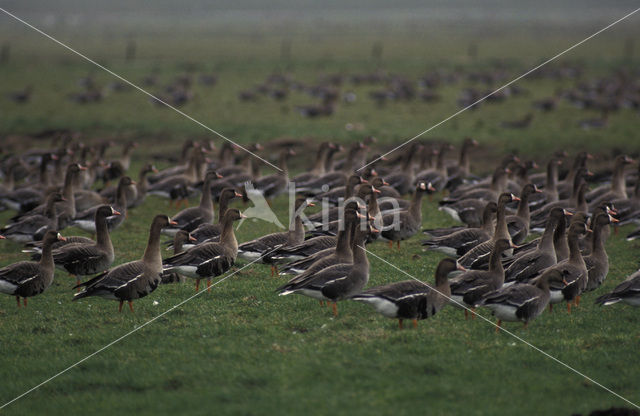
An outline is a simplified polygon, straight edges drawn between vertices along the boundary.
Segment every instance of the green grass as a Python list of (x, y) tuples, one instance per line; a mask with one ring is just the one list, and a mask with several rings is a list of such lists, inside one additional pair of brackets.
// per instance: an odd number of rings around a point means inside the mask
[[(484, 320), (464, 321), (462, 311), (449, 307), (414, 330), (398, 331), (396, 322), (379, 316), (365, 305), (343, 301), (338, 319), (315, 301), (299, 296), (277, 297), (273, 290), (285, 280), (269, 277), (269, 267), (257, 265), (247, 268), (48, 383), (3, 410), (5, 414), (77, 413), (296, 414), (555, 414), (588, 413), (591, 409), (625, 405), (623, 401), (509, 336), (497, 333)], [(248, 104), (239, 102), (235, 94), (285, 66), (278, 57), (282, 35), (260, 32), (259, 42), (232, 34), (219, 36), (216, 41), (139, 37), (139, 61), (127, 65), (121, 58), (125, 33), (111, 37), (94, 33), (78, 39), (72, 31), (67, 40), (135, 82), (156, 68), (164, 82), (183, 72), (186, 64), (219, 74), (219, 84), (212, 88), (196, 86), (196, 98), (184, 111), (239, 142), (265, 141), (282, 136), (353, 141), (374, 133), (384, 146), (410, 137), (457, 111), (456, 96), (465, 83), (443, 88), (441, 103), (391, 103), (379, 109), (367, 98), (368, 87), (356, 88), (360, 100), (352, 106), (340, 106), (334, 117), (308, 121), (292, 111), (294, 105), (312, 100), (296, 92), (284, 105), (267, 99)], [(111, 78), (42, 39), (19, 31), (3, 35), (12, 43), (12, 60), (0, 68), (0, 96), (30, 83), (34, 85), (34, 101), (21, 107), (2, 100), (0, 130), (11, 147), (23, 144), (17, 136), (56, 126), (82, 131), (88, 141), (109, 136), (121, 141), (134, 136), (142, 143), (131, 169), (134, 173), (151, 154), (178, 148), (185, 137), (212, 138), (207, 132), (173, 112), (152, 106), (144, 95), (133, 91), (107, 97), (103, 103), (81, 106), (67, 101), (63, 95), (76, 89), (76, 79), (92, 72), (102, 86)], [(30, 300), (28, 308), (16, 309), (13, 297), (0, 297), (0, 403), (4, 403), (193, 295), (193, 284), (165, 285), (135, 304), (136, 312), (117, 314), (117, 303), (95, 298), (71, 303), (73, 281), (57, 270), (55, 283), (47, 292)], [(610, 275), (601, 290), (584, 296), (582, 305), (570, 316), (561, 308), (541, 316), (525, 331), (515, 324), (505, 324), (517, 335), (634, 402), (639, 402), (637, 310), (621, 305), (597, 308), (592, 301), (637, 268), (638, 244), (623, 241), (628, 226), (606, 244), (611, 258)], [(499, 121), (517, 118), (530, 111), (530, 102), (568, 85), (566, 81), (524, 79), (521, 84), (531, 95), (470, 111), (432, 131), (428, 138), (447, 138), (457, 143), (468, 134), (479, 139), (491, 157), (512, 150), (544, 160), (553, 149), (590, 149), (606, 157), (615, 147), (637, 154), (637, 115), (628, 110), (613, 114), (607, 130), (584, 132), (575, 125), (589, 114), (563, 103), (555, 113), (537, 115), (530, 129), (515, 132), (499, 129)], [(480, 61), (471, 63), (465, 54), (469, 37), (448, 37), (446, 31), (438, 32), (426, 51), (427, 31), (418, 37), (392, 31), (386, 38), (382, 68), (416, 78), (427, 69), (488, 67), (493, 60), (504, 58), (513, 77), (580, 38), (581, 31), (545, 34), (539, 43), (527, 27), (511, 29), (517, 35), (507, 39), (499, 29), (480, 38)], [(346, 35), (310, 33), (293, 41), (292, 75), (308, 83), (327, 71), (372, 71), (369, 52), (378, 35)], [(113, 235), (118, 264), (141, 257), (151, 217), (157, 213), (174, 214), (164, 200), (149, 197)], [(431, 283), (439, 254), (422, 252), (417, 235), (397, 251), (375, 242), (369, 249), (413, 276)], [(590, 78), (610, 72), (620, 64), (622, 35), (607, 34), (566, 59), (582, 63)], [(396, 270), (370, 256), (372, 286), (408, 278)], [(436, 209), (436, 201), (423, 206), (425, 228), (453, 223)], [(24, 259), (19, 246), (6, 241), (0, 244), (0, 265)], [(238, 232), (239, 242), (276, 230), (259, 222), (242, 226)], [(347, 122), (363, 122), (365, 129), (354, 133), (344, 130)], [(284, 218), (286, 200), (276, 200), (275, 211)], [(486, 168), (480, 160), (473, 160), (476, 171)], [(4, 223), (11, 213), (2, 213), (0, 223)], [(69, 228), (63, 234), (79, 233)]]

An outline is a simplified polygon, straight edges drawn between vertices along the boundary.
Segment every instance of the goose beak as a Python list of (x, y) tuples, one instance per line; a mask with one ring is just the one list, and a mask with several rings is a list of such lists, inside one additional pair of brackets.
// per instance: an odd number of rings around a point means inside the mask
[(370, 173), (371, 173), (372, 176), (376, 176), (379, 174), (374, 170), (376, 169), (372, 169)]
[(88, 167), (80, 165), (79, 168), (79, 170), (83, 171), (88, 169), (86, 168)]
[(563, 209), (564, 215), (567, 216), (573, 216), (573, 213), (565, 209)]
[(567, 282), (565, 278), (563, 278), (562, 281), (565, 286), (568, 286), (569, 283)]
[(224, 176), (219, 174), (219, 173), (216, 172), (216, 177), (219, 179), (223, 178)]
[(177, 222), (173, 220), (169, 220), (169, 225), (178, 225), (178, 224)]
[(456, 269), (460, 271), (464, 271), (463, 272), (467, 271), (467, 269), (461, 265), (457, 263), (456, 264)]
[(511, 248), (516, 249), (520, 247), (520, 246), (517, 245), (512, 242), (511, 241), (510, 246)]
[(358, 212), (356, 212), (356, 214), (357, 218), (362, 219), (366, 219), (367, 217), (362, 214)]
[(433, 186), (430, 182), (429, 184), (428, 182), (427, 189), (432, 192), (436, 191), (436, 188), (434, 187)]
[(372, 187), (373, 192), (379, 194), (382, 192), (374, 187)]
[(242, 197), (242, 194), (237, 192), (236, 191), (234, 196), (237, 197)]
[(307, 205), (309, 207), (314, 207), (316, 206), (315, 203), (311, 202), (308, 202)]
[(120, 215), (122, 214), (118, 211), (114, 209), (112, 211), (112, 215)]
[(594, 159), (594, 155), (593, 155), (589, 153), (587, 153), (586, 156), (586, 158), (592, 160)]
[(370, 226), (371, 232), (371, 233), (376, 234), (380, 233), (380, 231), (373, 226)]
[(362, 178), (361, 179), (361, 183), (365, 184), (368, 183), (369, 183), (366, 179)]
[(383, 186), (389, 186), (389, 183), (383, 180)]
[(154, 165), (151, 169), (152, 171), (152, 172), (157, 174), (159, 171)]
[(611, 216), (608, 217), (610, 217), (610, 221), (613, 223), (619, 223), (619, 220)]
[(189, 236), (189, 241), (196, 242), (197, 240), (196, 238), (190, 235)]
[(132, 180), (131, 183), (131, 185), (136, 185), (137, 183), (137, 182)]
[(241, 213), (240, 216), (241, 219), (245, 219), (249, 217), (247, 216), (246, 215)]
[(518, 197), (512, 194), (511, 197), (512, 197), (512, 201), (520, 201), (522, 200)]
[(0, 235), (0, 239), (6, 239), (6, 237), (2, 235)]

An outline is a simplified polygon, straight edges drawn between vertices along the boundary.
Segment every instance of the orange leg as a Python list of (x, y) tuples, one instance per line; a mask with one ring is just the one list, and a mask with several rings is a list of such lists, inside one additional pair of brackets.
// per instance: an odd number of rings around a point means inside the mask
[(393, 247), (393, 241), (388, 241), (389, 248), (392, 249)]
[(571, 302), (567, 302), (567, 311), (570, 315), (571, 311)]
[(401, 243), (399, 239), (397, 242), (397, 248), (399, 251)]
[(403, 320), (401, 319), (398, 320), (399, 329), (402, 330), (403, 328)]
[(497, 322), (497, 323), (495, 331), (497, 334), (500, 331), (502, 322), (500, 319)]
[(119, 305), (119, 311), (121, 314), (122, 310), (124, 301), (122, 300), (120, 300)]
[(133, 313), (134, 312), (133, 305), (132, 301), (130, 300), (129, 299), (128, 303), (130, 310)]
[(619, 233), (619, 227), (616, 225), (614, 225), (614, 235), (618, 235)]
[(334, 317), (336, 317), (338, 316), (337, 303), (338, 302), (332, 302), (332, 309)]
[(475, 310), (475, 308), (471, 308), (471, 313), (472, 311), (471, 316), (472, 320), (475, 320), (476, 315)]
[(465, 320), (468, 320), (468, 311), (465, 307), (464, 312), (465, 316)]
[(16, 296), (17, 306), (19, 309), (21, 305), (20, 300), (20, 296)]
[(278, 275), (278, 270), (277, 265), (272, 265), (271, 268), (271, 277), (274, 277), (274, 275)]
[(414, 329), (417, 328), (418, 324), (417, 319), (412, 319), (412, 325)]
[(576, 307), (578, 307), (580, 303), (581, 296), (579, 295), (578, 295), (575, 300), (574, 305)]
[(210, 292), (211, 290), (211, 280), (209, 277), (207, 280), (207, 291)]
[(319, 300), (320, 306), (323, 307), (324, 305), (324, 301), (323, 300)]
[(24, 304), (24, 307), (27, 307), (27, 300), (26, 296), (23, 300)]
[(199, 291), (199, 287), (200, 279), (196, 279), (196, 285), (195, 289), (197, 293)]
[(523, 329), (525, 329), (525, 331), (528, 327), (528, 322), (527, 320), (524, 324)]

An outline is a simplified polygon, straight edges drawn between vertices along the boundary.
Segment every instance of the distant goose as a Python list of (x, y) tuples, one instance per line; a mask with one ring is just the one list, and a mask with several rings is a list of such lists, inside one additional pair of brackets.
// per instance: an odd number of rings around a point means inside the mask
[(39, 262), (35, 262), (23, 261), (6, 266), (0, 269), (0, 292), (16, 296), (17, 306), (20, 307), (20, 297), (24, 298), (24, 306), (27, 307), (27, 298), (38, 295), (43, 292), (52, 284), (54, 276), (54, 264), (52, 254), (52, 244), (65, 238), (55, 231), (51, 230), (46, 232), (43, 239), (43, 251), (42, 256)]
[(123, 304), (127, 300), (130, 309), (133, 313), (132, 301), (146, 296), (155, 290), (161, 281), (162, 271), (162, 259), (160, 249), (160, 237), (162, 228), (173, 223), (166, 215), (157, 215), (153, 220), (150, 229), (148, 242), (142, 259), (122, 264), (110, 270), (100, 274), (92, 279), (76, 286), (84, 289), (74, 295), (73, 301), (91, 296), (96, 296), (119, 301), (119, 310), (121, 313)]
[(429, 183), (420, 182), (417, 186), (409, 208), (406, 210), (388, 213), (382, 216), (381, 220), (383, 225), (379, 238), (387, 240), (391, 249), (395, 241), (399, 250), (400, 248), (400, 242), (409, 238), (416, 234), (419, 230), (422, 223), (422, 198), (425, 193), (431, 193), (435, 192), (435, 188)]
[(442, 259), (435, 272), (435, 289), (427, 284), (419, 281), (411, 280), (393, 283), (369, 289), (359, 294), (355, 295), (350, 299), (372, 305), (377, 312), (388, 318), (398, 319), (399, 328), (403, 329), (403, 320), (408, 319), (412, 320), (413, 328), (417, 327), (417, 321), (431, 317), (441, 310), (448, 302), (451, 294), (449, 285), (448, 274), (459, 268), (455, 260), (451, 259)]
[(588, 275), (588, 280), (585, 291), (592, 291), (600, 287), (606, 278), (609, 270), (609, 260), (604, 245), (609, 224), (619, 221), (606, 213), (599, 213), (593, 220), (591, 225), (593, 234), (591, 252), (589, 255), (584, 257)]
[[(110, 233), (121, 225), (125, 221), (127, 209), (127, 190), (137, 184), (127, 176), (123, 176), (119, 181), (117, 189), (117, 198), (115, 204), (113, 204), (114, 209), (122, 215), (112, 215), (107, 218), (107, 226)], [(95, 215), (100, 206), (96, 206), (77, 214), (76, 218), (71, 224), (91, 234), (96, 234)]]

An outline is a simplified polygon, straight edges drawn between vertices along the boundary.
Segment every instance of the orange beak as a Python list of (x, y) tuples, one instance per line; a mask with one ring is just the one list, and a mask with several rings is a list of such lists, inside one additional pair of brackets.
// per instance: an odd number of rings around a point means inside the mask
[(177, 222), (173, 220), (169, 220), (169, 225), (178, 225), (178, 224)]

